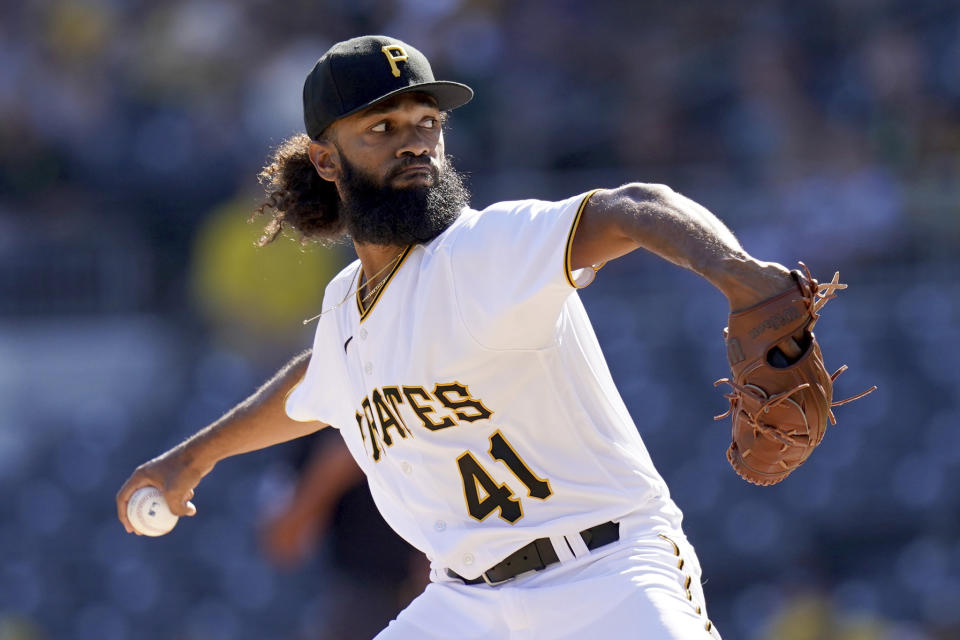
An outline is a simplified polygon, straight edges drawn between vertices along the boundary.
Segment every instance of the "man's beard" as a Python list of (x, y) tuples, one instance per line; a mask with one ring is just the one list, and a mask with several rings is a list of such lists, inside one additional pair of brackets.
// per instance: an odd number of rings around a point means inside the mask
[(342, 172), (340, 184), (341, 198), (339, 210), (341, 218), (349, 235), (356, 243), (402, 246), (428, 242), (440, 234), (456, 220), (462, 209), (468, 205), (470, 196), (462, 177), (453, 167), (448, 158), (440, 160), (439, 168), (429, 165), (433, 183), (428, 186), (393, 187), (389, 183), (401, 170), (423, 163), (423, 159), (411, 157), (389, 173), (381, 184), (351, 164), (341, 151)]

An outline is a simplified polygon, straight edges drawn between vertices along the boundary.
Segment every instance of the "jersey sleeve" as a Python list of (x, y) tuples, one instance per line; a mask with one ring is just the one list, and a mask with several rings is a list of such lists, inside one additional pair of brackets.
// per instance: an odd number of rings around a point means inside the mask
[(594, 191), (557, 202), (533, 200), (498, 203), (478, 213), (461, 230), (450, 252), (456, 305), (468, 330), (480, 344), (492, 349), (533, 349), (547, 347), (554, 339), (561, 309), (567, 297), (589, 280), (582, 271), (571, 271), (570, 258), (573, 238), (585, 205)]
[[(344, 417), (336, 412), (341, 404), (338, 400), (350, 394), (345, 382), (348, 378), (345, 365), (338, 342), (339, 331), (336, 313), (325, 313), (319, 317), (309, 362), (303, 377), (288, 393), (285, 399), (285, 411), (291, 419), (299, 421), (311, 421), (318, 420), (338, 428), (344, 423)], [(321, 308), (326, 309), (326, 300), (338, 298), (328, 290)]]

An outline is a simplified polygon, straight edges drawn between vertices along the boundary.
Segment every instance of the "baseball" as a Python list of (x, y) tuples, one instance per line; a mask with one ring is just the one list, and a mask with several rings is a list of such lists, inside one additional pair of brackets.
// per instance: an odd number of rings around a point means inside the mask
[(160, 490), (152, 486), (139, 488), (131, 497), (127, 506), (127, 513), (130, 523), (138, 533), (149, 536), (161, 536), (171, 531), (176, 524), (179, 518), (171, 512)]

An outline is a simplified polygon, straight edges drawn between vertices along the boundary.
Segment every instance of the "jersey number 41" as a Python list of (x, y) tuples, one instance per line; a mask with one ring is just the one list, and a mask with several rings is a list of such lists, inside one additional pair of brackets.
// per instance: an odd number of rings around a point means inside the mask
[[(457, 460), (463, 484), (465, 500), (469, 514), (478, 521), (482, 521), (495, 511), (499, 511), (499, 517), (512, 524), (522, 517), (523, 513), (520, 501), (506, 483), (498, 484), (469, 450), (465, 451)], [(521, 458), (498, 429), (490, 437), (489, 455), (495, 460), (503, 462), (518, 480), (526, 487), (528, 496), (544, 501), (553, 494), (548, 480), (538, 477)]]

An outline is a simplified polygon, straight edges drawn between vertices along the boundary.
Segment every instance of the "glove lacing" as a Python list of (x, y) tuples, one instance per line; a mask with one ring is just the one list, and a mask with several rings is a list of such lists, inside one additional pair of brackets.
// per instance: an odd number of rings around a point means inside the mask
[[(806, 330), (811, 331), (818, 320), (820, 311), (828, 301), (837, 297), (837, 291), (847, 288), (847, 285), (839, 282), (839, 272), (835, 271), (832, 280), (827, 283), (817, 283), (806, 264), (799, 260), (799, 264), (803, 269), (813, 295), (806, 296), (802, 299), (807, 306), (812, 319)], [(832, 425), (836, 425), (836, 420), (832, 408), (857, 400), (871, 393), (877, 389), (875, 384), (865, 391), (840, 401), (832, 401), (830, 405), (829, 416)], [(831, 385), (848, 367), (845, 363), (831, 375)], [(803, 387), (798, 387), (790, 392), (791, 394)]]
[[(763, 403), (754, 415), (743, 412), (754, 431), (755, 437), (761, 435), (777, 440), (783, 445), (780, 452), (785, 452), (789, 446), (800, 446), (804, 444), (796, 439), (797, 429), (785, 432), (765, 424), (760, 419), (760, 415), (769, 413), (770, 409), (788, 401), (796, 407), (803, 418), (806, 431), (809, 431), (806, 415), (799, 404), (790, 398), (793, 394), (810, 387), (810, 383), (802, 383), (787, 391), (769, 397), (763, 389), (755, 385), (741, 385), (728, 378), (721, 378), (714, 383), (715, 387), (725, 383), (732, 387), (732, 392), (723, 395), (729, 400), (730, 406), (723, 414), (714, 416), (714, 420), (721, 420), (731, 415), (741, 401), (741, 396), (746, 394)], [(800, 282), (802, 289), (810, 291), (810, 295), (805, 295), (801, 299), (806, 305), (811, 317), (807, 330), (811, 331), (819, 318), (819, 313), (828, 301), (837, 297), (837, 291), (847, 288), (847, 285), (839, 282), (839, 272), (835, 272), (831, 282), (820, 284), (815, 280), (805, 263), (799, 262), (805, 273), (806, 282)], [(837, 424), (832, 408), (857, 400), (871, 393), (878, 388), (874, 385), (865, 391), (845, 399), (831, 402), (828, 416), (832, 426)], [(845, 363), (830, 376), (832, 384), (848, 367)], [(745, 458), (751, 453), (749, 449), (740, 454)], [(781, 466), (787, 467), (784, 462), (780, 461)]]

